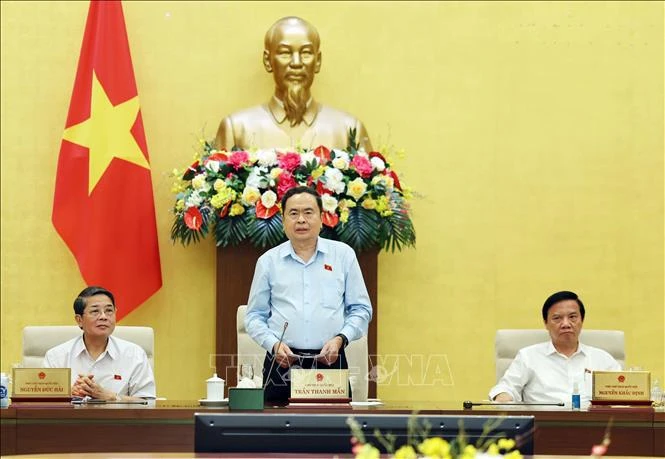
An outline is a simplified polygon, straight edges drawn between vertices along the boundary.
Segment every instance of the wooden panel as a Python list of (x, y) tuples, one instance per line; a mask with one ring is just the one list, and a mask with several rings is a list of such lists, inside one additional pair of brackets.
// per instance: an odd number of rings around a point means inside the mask
[[(210, 409), (197, 406), (195, 401), (157, 401), (157, 406), (130, 407), (126, 405), (92, 406), (71, 407), (66, 405), (24, 404), (2, 411), (2, 454), (56, 453), (61, 452), (189, 452), (193, 451), (194, 433), (194, 412), (228, 412), (223, 408)], [(607, 409), (603, 411), (529, 410), (469, 410), (453, 409), (461, 403), (393, 402), (377, 407), (355, 407), (323, 408), (292, 407), (276, 409), (265, 409), (265, 413), (297, 413), (400, 414), (407, 415), (416, 410), (424, 414), (441, 414), (464, 415), (478, 414), (493, 415), (534, 415), (536, 420), (535, 454), (588, 455), (593, 445), (600, 443), (609, 419), (613, 419), (611, 434), (612, 441), (607, 456), (662, 456), (665, 416), (650, 409)]]
[[(218, 248), (217, 252), (216, 295), (216, 356), (215, 363), (218, 375), (226, 380), (226, 388), (235, 386), (237, 382), (236, 375), (237, 369), (236, 312), (238, 306), (247, 303), (256, 261), (265, 250), (256, 249), (247, 242), (237, 247)], [(374, 310), (374, 316), (370, 324), (368, 336), (368, 351), (370, 356), (375, 356), (377, 352), (377, 334), (378, 312), (377, 287), (378, 251), (369, 251), (358, 254), (358, 259)], [(376, 398), (376, 383), (371, 381), (369, 389), (369, 398)]]

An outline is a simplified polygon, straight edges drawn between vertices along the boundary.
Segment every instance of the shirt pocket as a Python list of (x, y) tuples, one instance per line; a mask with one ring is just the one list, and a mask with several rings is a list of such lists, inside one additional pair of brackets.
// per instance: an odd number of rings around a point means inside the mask
[(340, 275), (331, 275), (326, 277), (322, 283), (321, 296), (321, 304), (323, 308), (337, 310), (344, 302), (344, 278)]

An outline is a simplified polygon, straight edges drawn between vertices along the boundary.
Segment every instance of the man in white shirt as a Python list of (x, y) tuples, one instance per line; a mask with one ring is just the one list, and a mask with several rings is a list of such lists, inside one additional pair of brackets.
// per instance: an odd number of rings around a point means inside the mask
[(116, 310), (114, 298), (111, 292), (101, 287), (91, 286), (83, 290), (74, 301), (75, 320), (83, 331), (82, 335), (50, 349), (45, 356), (43, 366), (53, 368), (72, 368), (72, 395), (110, 401), (137, 400), (156, 397), (156, 389), (153, 373), (144, 350), (136, 344), (111, 336), (115, 328), (115, 317)]
[(522, 348), (497, 385), (490, 389), (489, 399), (499, 402), (519, 401), (537, 403), (559, 402), (570, 403), (574, 385), (578, 386), (582, 403), (591, 401), (591, 370), (605, 370), (618, 371), (622, 369), (617, 361), (606, 351), (580, 343), (579, 339), (585, 315), (585, 308), (577, 294), (569, 291), (561, 291), (550, 296), (545, 302), (542, 308), (542, 315), (545, 326), (551, 337), (550, 341)]

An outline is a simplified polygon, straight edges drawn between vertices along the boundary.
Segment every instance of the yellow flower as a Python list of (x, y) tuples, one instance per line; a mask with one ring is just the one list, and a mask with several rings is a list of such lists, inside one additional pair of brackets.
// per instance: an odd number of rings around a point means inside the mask
[(270, 171), (270, 176), (272, 179), (276, 179), (280, 176), (283, 171), (281, 168), (276, 167)]
[(397, 450), (394, 455), (394, 459), (417, 459), (417, 454), (413, 447), (409, 445), (404, 445)]
[(196, 190), (203, 188), (206, 183), (206, 175), (202, 173), (197, 175), (192, 179), (192, 187)]
[(375, 201), (376, 203), (375, 210), (383, 216), (387, 216), (392, 215), (392, 210), (391, 210), (389, 201), (387, 196), (381, 196)]
[(320, 176), (324, 174), (325, 170), (325, 166), (320, 166), (313, 170), (311, 175), (314, 181), (316, 181)]
[(348, 183), (347, 190), (347, 194), (353, 197), (356, 201), (365, 194), (367, 189), (367, 185), (362, 178), (358, 177), (352, 181)]
[(504, 454), (504, 459), (521, 459), (522, 457), (521, 453), (517, 450), (513, 450), (508, 453)]
[(244, 213), (245, 209), (243, 205), (238, 203), (234, 203), (231, 207), (229, 214), (231, 216), (235, 216), (240, 215)]
[(220, 179), (216, 179), (213, 186), (215, 190), (219, 193), (219, 192), (227, 187), (227, 186), (224, 180)]
[(495, 443), (491, 443), (493, 444), (490, 444), (487, 450), (487, 454), (492, 455), (499, 455), (499, 448)]
[(447, 441), (439, 437), (433, 437), (425, 440), (418, 446), (418, 450), (423, 454), (428, 457), (439, 458), (450, 458), (450, 446)]
[(515, 439), (500, 438), (497, 443), (498, 448), (501, 450), (507, 451), (512, 450), (515, 446)]
[(372, 210), (376, 208), (376, 201), (371, 198), (366, 198), (361, 204), (363, 208), (367, 209), (368, 210)]
[(380, 453), (378, 449), (367, 443), (363, 444), (359, 451), (355, 453), (355, 459), (380, 459)]
[(460, 457), (462, 459), (474, 459), (476, 456), (477, 452), (476, 448), (472, 445), (466, 445)]
[(250, 205), (254, 205), (258, 200), (262, 196), (258, 188), (250, 186), (246, 186), (242, 194), (242, 200), (244, 204)]
[(229, 202), (235, 199), (237, 193), (232, 189), (227, 187), (222, 190), (213, 196), (210, 200), (212, 206), (217, 209), (221, 208)]
[(186, 182), (180, 179), (174, 181), (171, 189), (172, 193), (176, 194), (182, 192), (186, 190), (188, 186)]
[(345, 208), (340, 210), (340, 220), (342, 223), (346, 223), (348, 222), (349, 214), (349, 210)]
[(180, 211), (184, 210), (185, 206), (185, 204), (184, 199), (178, 199), (175, 206), (176, 211)]

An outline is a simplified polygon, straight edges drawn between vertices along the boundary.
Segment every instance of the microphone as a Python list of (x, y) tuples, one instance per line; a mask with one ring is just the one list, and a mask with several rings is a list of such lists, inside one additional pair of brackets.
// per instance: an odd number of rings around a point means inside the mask
[(495, 406), (566, 406), (563, 402), (540, 403), (534, 402), (480, 402), (473, 402), (468, 400), (463, 402), (463, 409), (472, 409), (473, 406), (480, 406), (484, 405)]
[[(265, 390), (267, 386), (271, 379), (270, 376), (274, 367), (274, 365), (276, 361), (276, 354), (274, 354), (273, 357), (271, 365), (267, 376), (266, 381), (263, 387), (263, 390)], [(277, 347), (278, 351), (282, 342), (285, 332), (288, 326), (288, 322), (285, 321), (284, 324), (282, 332), (279, 339)]]

